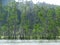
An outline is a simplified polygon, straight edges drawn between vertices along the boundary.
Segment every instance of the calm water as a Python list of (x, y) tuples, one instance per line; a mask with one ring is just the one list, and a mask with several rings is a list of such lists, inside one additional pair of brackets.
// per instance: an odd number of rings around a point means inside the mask
[(0, 45), (60, 45), (60, 40), (49, 40), (51, 41), (47, 40), (0, 40)]

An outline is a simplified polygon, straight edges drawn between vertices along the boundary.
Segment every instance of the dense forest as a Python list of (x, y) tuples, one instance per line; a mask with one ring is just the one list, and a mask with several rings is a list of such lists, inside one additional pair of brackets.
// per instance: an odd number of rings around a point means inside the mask
[(0, 3), (0, 39), (60, 39), (60, 6), (48, 4), (44, 3), (45, 2), (41, 3), (39, 2), (35, 4), (31, 1), (28, 1), (24, 2), (11, 2), (4, 6), (3, 6), (1, 2)]

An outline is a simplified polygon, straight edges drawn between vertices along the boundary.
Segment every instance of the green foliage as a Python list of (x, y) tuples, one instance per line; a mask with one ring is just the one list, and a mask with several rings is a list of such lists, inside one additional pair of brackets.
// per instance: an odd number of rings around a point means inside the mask
[(0, 10), (1, 8), (0, 15), (0, 39), (59, 39), (60, 33), (60, 7), (59, 6), (55, 7), (51, 7), (53, 8), (49, 7), (51, 5), (47, 6), (41, 6), (38, 4), (34, 4), (31, 2), (26, 2), (26, 4), (25, 4), (21, 2), (22, 3), (13, 2), (11, 3), (10, 3), (7, 5), (2, 7), (2, 4), (0, 4)]

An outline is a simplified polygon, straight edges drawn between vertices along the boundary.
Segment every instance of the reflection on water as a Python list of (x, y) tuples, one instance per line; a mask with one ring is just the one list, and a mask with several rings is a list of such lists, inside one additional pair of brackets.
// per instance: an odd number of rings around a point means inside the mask
[(0, 45), (60, 45), (60, 40), (0, 40)]
[(60, 45), (60, 43), (15, 43), (17, 44), (13, 43), (2, 43), (4, 44), (0, 44), (1, 45)]

